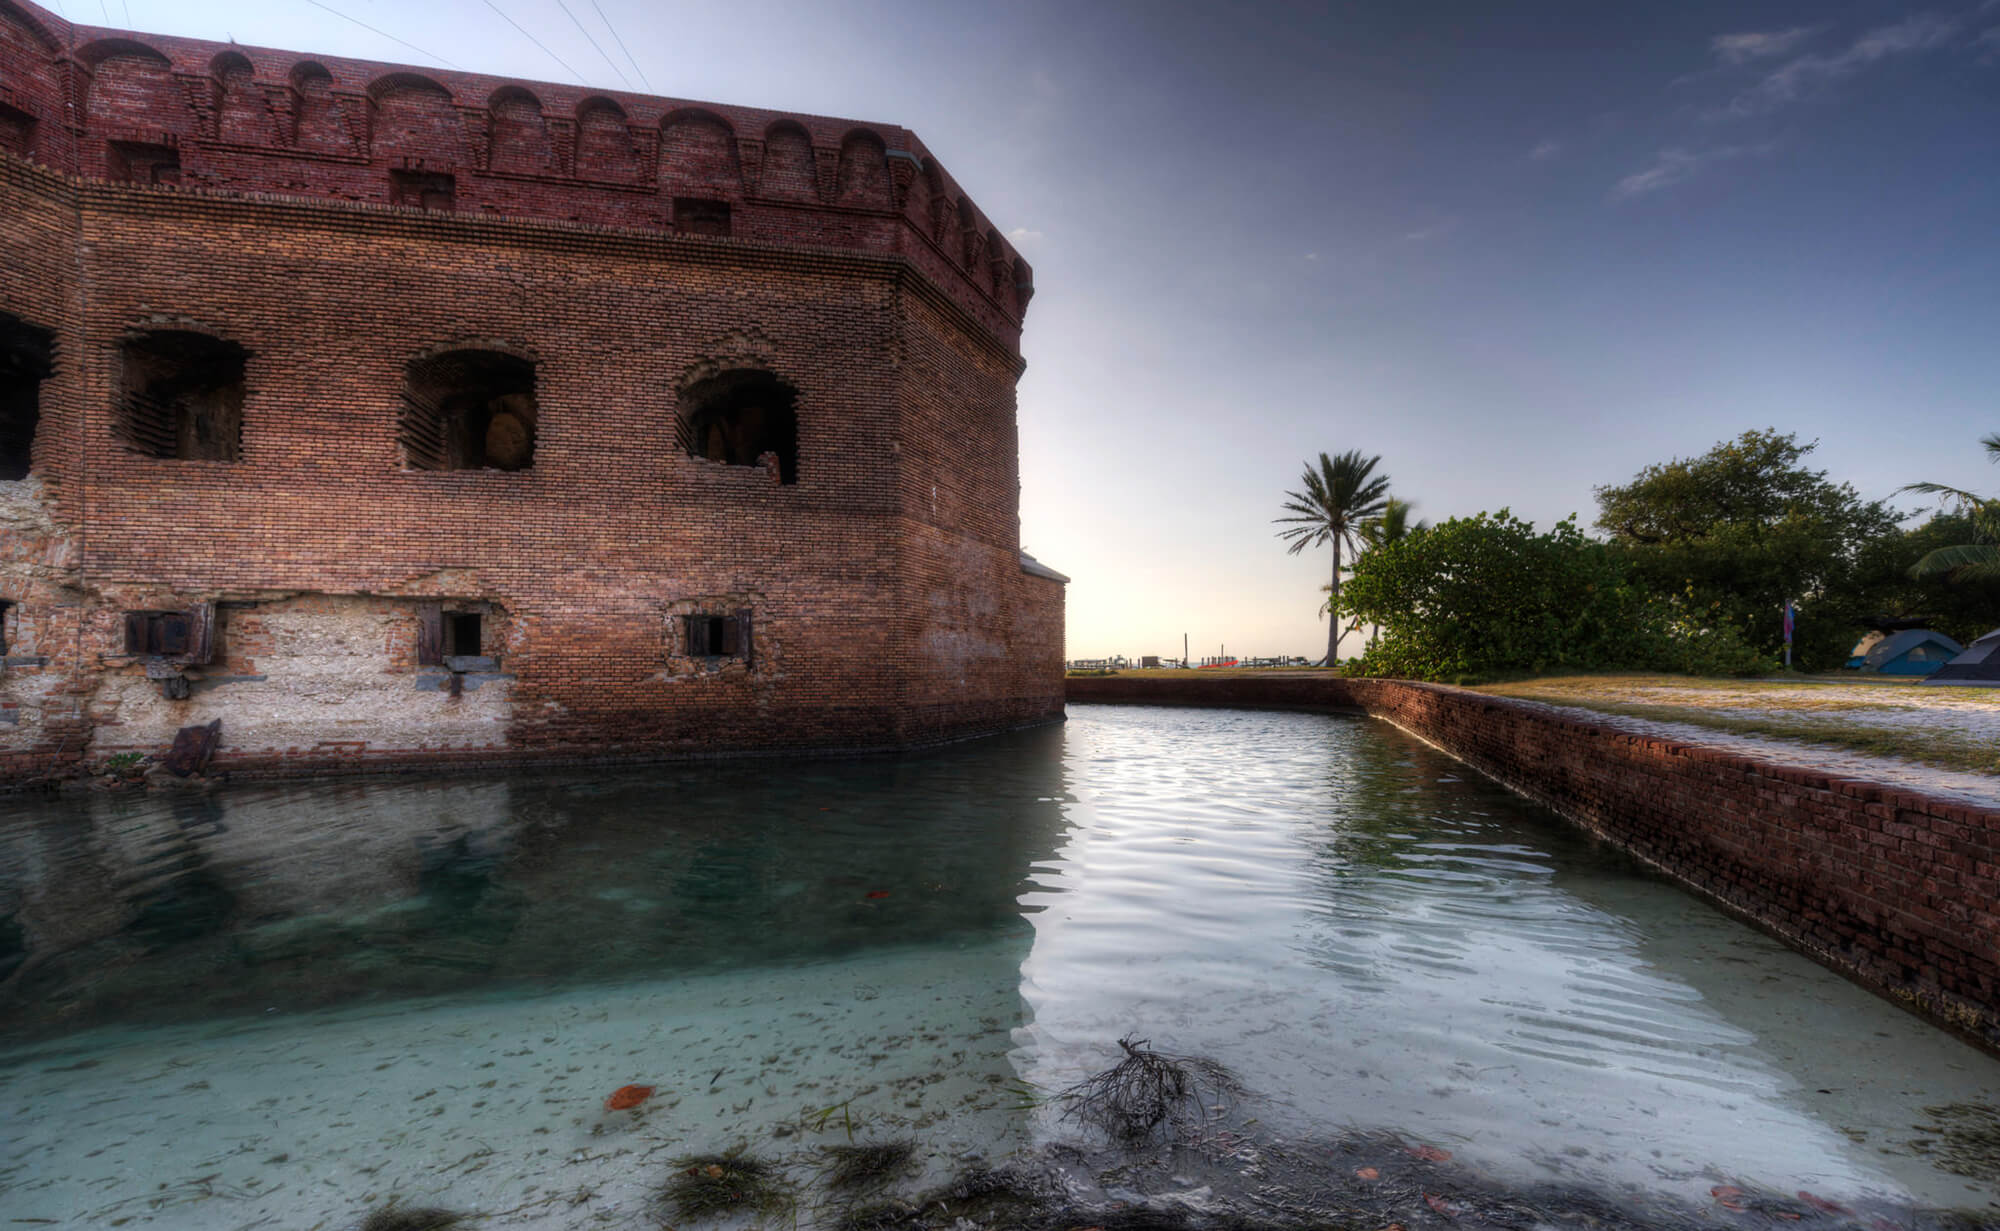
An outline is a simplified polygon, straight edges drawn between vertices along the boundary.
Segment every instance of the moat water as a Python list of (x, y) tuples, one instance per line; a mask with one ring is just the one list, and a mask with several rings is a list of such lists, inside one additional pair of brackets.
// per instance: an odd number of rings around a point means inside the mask
[[(494, 1228), (688, 1226), (659, 1197), (690, 1157), (742, 1147), (796, 1183), (789, 1222), (830, 1225), (847, 1207), (821, 1185), (829, 1145), (894, 1139), (916, 1144), (915, 1167), (886, 1191), (907, 1197), (986, 1165), (1037, 1171), (1077, 1209), (1148, 1211), (1183, 1221), (1228, 1216), (1375, 1226), (1688, 1225), (1980, 1226), (2000, 1220), (2000, 1065), (1712, 909), (1385, 723), (1326, 715), (1073, 706), (1068, 724), (904, 758), (798, 763), (764, 760), (627, 772), (233, 787), (206, 794), (89, 791), (0, 802), (0, 1226), (346, 1229), (394, 1202), (467, 1211)], [(1235, 1088), (1211, 1093), (1171, 1146), (1116, 1147), (1066, 1111), (1060, 1092), (1119, 1061), (1121, 1037), (1228, 1067)], [(606, 1110), (606, 1097), (627, 1084), (656, 1087), (637, 1108)]]

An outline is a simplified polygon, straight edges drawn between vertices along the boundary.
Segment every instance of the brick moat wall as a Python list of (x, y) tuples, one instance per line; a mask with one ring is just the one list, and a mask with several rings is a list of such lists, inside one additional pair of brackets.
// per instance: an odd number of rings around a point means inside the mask
[[(220, 768), (291, 773), (383, 766), (660, 757), (749, 750), (903, 748), (1060, 718), (1063, 588), (1020, 556), (1015, 392), (1030, 272), (906, 129), (111, 32), (0, 0), (0, 783), (164, 750), (179, 730), (221, 719)], [(32, 428), (31, 469), (3, 447)]]
[(1188, 679), (1073, 678), (1066, 682), (1070, 701), (1361, 710), (1390, 722), (1566, 817), (1837, 970), (1994, 1050), (2000, 1050), (2000, 812), (1568, 718), (1544, 706), (1440, 685), (1311, 676), (1205, 678), (1191, 672)]

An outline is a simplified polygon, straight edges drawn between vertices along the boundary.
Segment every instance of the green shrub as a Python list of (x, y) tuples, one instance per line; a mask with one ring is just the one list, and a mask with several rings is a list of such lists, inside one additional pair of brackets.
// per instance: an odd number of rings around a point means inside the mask
[(1489, 680), (1495, 677), (1613, 669), (1658, 670), (1707, 675), (1754, 674), (1774, 665), (1690, 594), (1652, 595), (1633, 582), (1625, 556), (1584, 535), (1569, 518), (1545, 533), (1503, 511), (1450, 520), (1364, 554), (1340, 592), (1341, 615), (1376, 627), (1377, 632), (1361, 659), (1348, 665), (1352, 673), (1436, 680)]

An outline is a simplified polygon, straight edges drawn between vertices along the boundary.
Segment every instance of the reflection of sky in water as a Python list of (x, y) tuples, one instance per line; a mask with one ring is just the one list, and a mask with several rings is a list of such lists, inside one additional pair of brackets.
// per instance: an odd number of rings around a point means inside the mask
[[(1070, 724), (917, 756), (785, 766), (760, 762), (621, 772), (244, 787), (208, 797), (131, 794), (0, 801), (0, 1029), (16, 1043), (0, 1062), (0, 1179), (12, 1217), (147, 1214), (155, 1228), (353, 1223), (358, 1193), (398, 1193), (479, 1211), (527, 1210), (493, 1226), (554, 1228), (637, 1217), (663, 1158), (755, 1140), (808, 1160), (808, 1121), (838, 1103), (878, 1131), (918, 1135), (933, 1171), (1072, 1129), (1019, 1103), (1015, 1075), (1058, 1089), (1109, 1063), (1120, 1034), (1224, 1061), (1245, 1080), (1264, 1131), (1318, 1139), (1347, 1129), (1392, 1130), (1501, 1177), (1629, 1180), (1697, 1198), (1724, 1180), (1841, 1195), (1872, 1188), (1955, 1205), (1989, 1200), (1904, 1149), (1927, 1104), (2000, 1100), (2000, 1066), (1713, 911), (1383, 724), (1328, 716), (1078, 706)], [(607, 1120), (602, 1097), (629, 1082), (661, 1087), (645, 1114)], [(581, 1207), (550, 1203), (556, 1189), (595, 1194)]]
[(1044, 906), (1024, 981), (1036, 1017), (1020, 1060), (1035, 1079), (1060, 1086), (1104, 1059), (1104, 1040), (1132, 1031), (1179, 1050), (1217, 1056), (1284, 1104), (1287, 1123), (1396, 1129), (1506, 1174), (1589, 1174), (1705, 1196), (1711, 1185), (1732, 1179), (1836, 1193), (1911, 1187), (1932, 1200), (1984, 1203), (1991, 1191), (1880, 1148), (1906, 1141), (1925, 1104), (2000, 1096), (2000, 1066), (1712, 910), (1542, 811), (1523, 804), (1432, 750), (1373, 723), (1302, 715), (1077, 707), (1069, 730), (1074, 831), (1029, 902)]

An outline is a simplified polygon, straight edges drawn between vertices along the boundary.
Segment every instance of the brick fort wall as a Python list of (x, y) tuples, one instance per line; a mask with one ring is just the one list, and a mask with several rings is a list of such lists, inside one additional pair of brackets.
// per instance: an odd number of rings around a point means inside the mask
[(0, 435), (32, 426), (32, 465), (0, 477), (0, 593), (8, 646), (0, 687), (0, 780), (71, 771), (129, 753), (160, 753), (180, 729), (220, 719), (219, 766), (282, 773), (412, 764), (647, 758), (742, 749), (909, 747), (1061, 717), (1062, 583), (1020, 556), (1014, 394), (1031, 272), (907, 129), (76, 27), (34, 6), (0, 0), (0, 363)]

